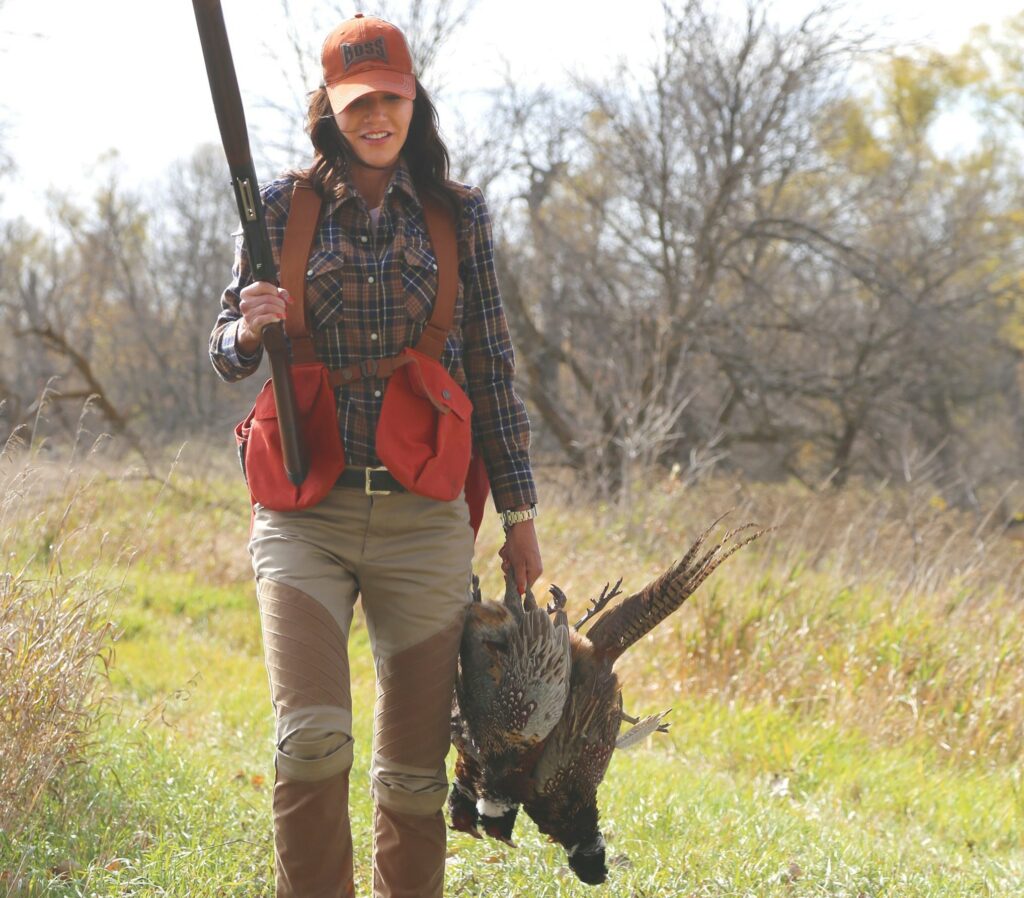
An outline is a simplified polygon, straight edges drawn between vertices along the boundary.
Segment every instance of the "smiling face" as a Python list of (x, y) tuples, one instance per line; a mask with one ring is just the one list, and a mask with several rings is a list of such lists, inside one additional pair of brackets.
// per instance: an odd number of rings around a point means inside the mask
[(413, 113), (414, 102), (393, 93), (374, 91), (360, 97), (335, 115), (337, 125), (359, 159), (370, 167), (383, 168), (395, 165), (407, 137)]

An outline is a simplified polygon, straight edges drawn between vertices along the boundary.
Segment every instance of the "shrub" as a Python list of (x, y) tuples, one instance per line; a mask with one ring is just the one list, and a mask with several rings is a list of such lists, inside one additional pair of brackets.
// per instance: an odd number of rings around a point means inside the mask
[(100, 582), (98, 560), (76, 564), (72, 547), (77, 532), (67, 530), (68, 515), (81, 491), (73, 471), (59, 471), (55, 465), (28, 466), (9, 449), (0, 458), (0, 686), (0, 831), (12, 836), (28, 824), (46, 787), (57, 785), (71, 764), (81, 760), (103, 702), (97, 686), (112, 660), (112, 626), (103, 618), (107, 588)]

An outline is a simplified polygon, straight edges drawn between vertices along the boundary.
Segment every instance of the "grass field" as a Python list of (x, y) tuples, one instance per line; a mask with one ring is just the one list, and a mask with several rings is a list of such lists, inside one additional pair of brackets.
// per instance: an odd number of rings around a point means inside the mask
[[(563, 489), (548, 489), (539, 525), (548, 581), (563, 586), (576, 612), (608, 581), (624, 576), (624, 590), (637, 589), (677, 557), (705, 524), (735, 505), (730, 521), (754, 519), (778, 529), (726, 563), (682, 610), (624, 656), (620, 666), (626, 709), (637, 715), (672, 708), (670, 733), (615, 757), (600, 794), (612, 873), (607, 886), (584, 887), (568, 872), (561, 849), (544, 841), (526, 818), (520, 821), (516, 849), (451, 834), (447, 894), (453, 896), (833, 896), (837, 898), (1024, 895), (1024, 645), (1020, 547), (927, 497), (854, 488), (825, 496), (722, 482), (686, 489), (668, 479), (626, 511), (580, 500)], [(243, 488), (233, 473), (199, 479), (178, 467), (167, 484), (81, 473), (70, 482), (43, 467), (34, 475), (49, 484), (19, 498), (23, 524), (4, 546), (11, 569), (41, 570), (59, 543), (62, 575), (77, 569), (119, 587), (102, 600), (119, 633), (99, 723), (83, 759), (54, 776), (19, 828), (0, 836), (0, 896), (270, 896), (273, 892), (269, 801), (272, 782), (272, 721), (245, 543), (248, 520)], [(373, 683), (366, 633), (358, 616), (351, 649), (356, 706), (353, 808), (358, 894), (369, 895), (369, 800), (366, 776)], [(489, 520), (477, 545), (485, 597), (499, 592), (498, 527)]]

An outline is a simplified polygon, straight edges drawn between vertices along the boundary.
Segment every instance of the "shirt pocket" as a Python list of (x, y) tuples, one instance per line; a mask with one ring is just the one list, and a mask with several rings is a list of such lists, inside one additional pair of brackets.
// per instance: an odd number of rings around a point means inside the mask
[(437, 266), (436, 259), (428, 243), (422, 242), (406, 242), (402, 253), (401, 272), (405, 306), (409, 316), (416, 322), (425, 323), (429, 318), (433, 307), (437, 289)]
[(344, 309), (343, 296), (344, 254), (337, 249), (333, 248), (329, 250), (317, 250), (310, 256), (305, 273), (306, 282), (306, 305), (313, 328), (323, 328), (340, 322)]

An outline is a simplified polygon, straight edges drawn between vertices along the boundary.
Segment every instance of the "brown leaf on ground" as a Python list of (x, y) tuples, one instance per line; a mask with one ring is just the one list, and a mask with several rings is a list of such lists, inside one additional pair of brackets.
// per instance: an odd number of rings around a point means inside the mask
[(75, 864), (70, 860), (64, 860), (55, 865), (51, 869), (51, 875), (60, 879), (69, 879), (75, 869)]

